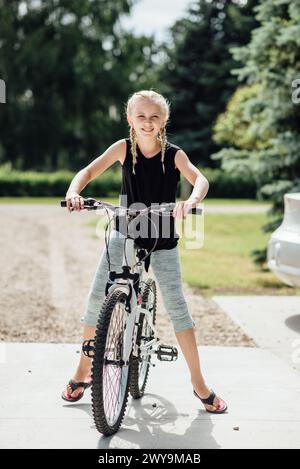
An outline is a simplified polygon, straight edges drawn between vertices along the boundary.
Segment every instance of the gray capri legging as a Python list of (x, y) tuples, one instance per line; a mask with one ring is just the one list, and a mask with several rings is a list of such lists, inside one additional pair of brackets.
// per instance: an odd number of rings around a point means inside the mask
[[(194, 327), (195, 324), (189, 311), (182, 289), (182, 282), (178, 246), (173, 247), (175, 248), (158, 250), (151, 253), (151, 265), (161, 291), (163, 302), (173, 324), (174, 331), (179, 332)], [(101, 306), (104, 300), (109, 268), (106, 256), (106, 247), (104, 247), (91, 285), (86, 304), (85, 312), (80, 321), (92, 327), (96, 327)], [(124, 235), (113, 229), (112, 230), (109, 241), (109, 254), (111, 270), (122, 271), (122, 265), (124, 245), (125, 239)]]

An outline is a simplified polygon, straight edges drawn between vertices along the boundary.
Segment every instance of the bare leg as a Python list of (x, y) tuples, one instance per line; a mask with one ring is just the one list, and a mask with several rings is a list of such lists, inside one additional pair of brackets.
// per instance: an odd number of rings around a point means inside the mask
[[(85, 381), (90, 374), (91, 370), (91, 358), (85, 356), (81, 349), (80, 361), (78, 365), (77, 369), (72, 379), (76, 382)], [(85, 324), (83, 332), (83, 341), (89, 339), (94, 339), (96, 332), (96, 328), (89, 326)], [(67, 388), (68, 395), (75, 397), (83, 391), (82, 387), (77, 388), (73, 393), (69, 384), (68, 383)]]
[[(210, 389), (206, 386), (204, 378), (201, 371), (198, 351), (196, 342), (195, 333), (193, 328), (190, 328), (175, 334), (181, 349), (183, 353), (189, 368), (191, 377), (191, 382), (196, 393), (202, 398), (207, 398), (210, 393)], [(214, 400), (214, 406), (203, 404), (209, 410), (214, 410), (223, 403), (217, 395)]]

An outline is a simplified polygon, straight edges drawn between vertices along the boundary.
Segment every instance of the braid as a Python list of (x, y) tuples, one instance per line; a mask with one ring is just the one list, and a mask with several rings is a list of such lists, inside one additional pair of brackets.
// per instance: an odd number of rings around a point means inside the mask
[(132, 168), (133, 174), (136, 174), (135, 171), (134, 167), (137, 161), (137, 140), (135, 131), (133, 127), (131, 125), (130, 128), (130, 133), (131, 151), (133, 159), (133, 164)]
[(160, 137), (161, 147), (161, 160), (163, 168), (163, 172), (165, 173), (165, 167), (164, 162), (166, 147), (167, 144), (166, 129), (164, 126), (163, 128), (161, 128), (159, 133)]

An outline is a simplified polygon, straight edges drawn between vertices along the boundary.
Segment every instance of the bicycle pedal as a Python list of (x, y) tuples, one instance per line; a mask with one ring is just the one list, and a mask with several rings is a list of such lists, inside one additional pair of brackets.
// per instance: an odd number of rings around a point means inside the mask
[[(82, 345), (82, 350), (84, 355), (90, 358), (93, 358), (95, 350), (95, 340), (93, 339), (88, 339), (90, 340), (85, 340)], [(93, 343), (93, 345), (90, 344)]]
[(178, 352), (177, 348), (173, 346), (159, 345), (156, 351), (155, 352), (157, 355), (158, 360), (163, 361), (173, 361), (177, 360), (178, 356)]

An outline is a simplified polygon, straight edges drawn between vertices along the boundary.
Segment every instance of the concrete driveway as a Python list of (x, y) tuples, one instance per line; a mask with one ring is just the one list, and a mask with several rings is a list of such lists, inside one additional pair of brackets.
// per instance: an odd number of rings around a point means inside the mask
[(175, 363), (155, 362), (157, 366), (151, 370), (145, 396), (140, 400), (133, 401), (130, 396), (126, 417), (122, 429), (112, 437), (102, 437), (95, 428), (92, 416), (90, 389), (78, 403), (69, 404), (62, 400), (60, 395), (78, 360), (79, 345), (72, 344), (20, 343), (2, 343), (0, 349), (0, 382), (2, 398), (0, 405), (0, 448), (168, 448), (188, 449), (219, 448), (300, 448), (300, 375), (269, 350), (251, 347), (221, 347), (215, 346), (199, 347), (203, 372), (208, 385), (219, 395), (227, 401), (228, 409), (226, 414), (214, 415), (206, 412), (200, 401), (193, 396), (187, 366), (181, 354)]
[(236, 324), (242, 328), (248, 336), (252, 338), (259, 347), (270, 351), (283, 360), (289, 366), (300, 373), (300, 296), (216, 296), (213, 299), (221, 308)]

